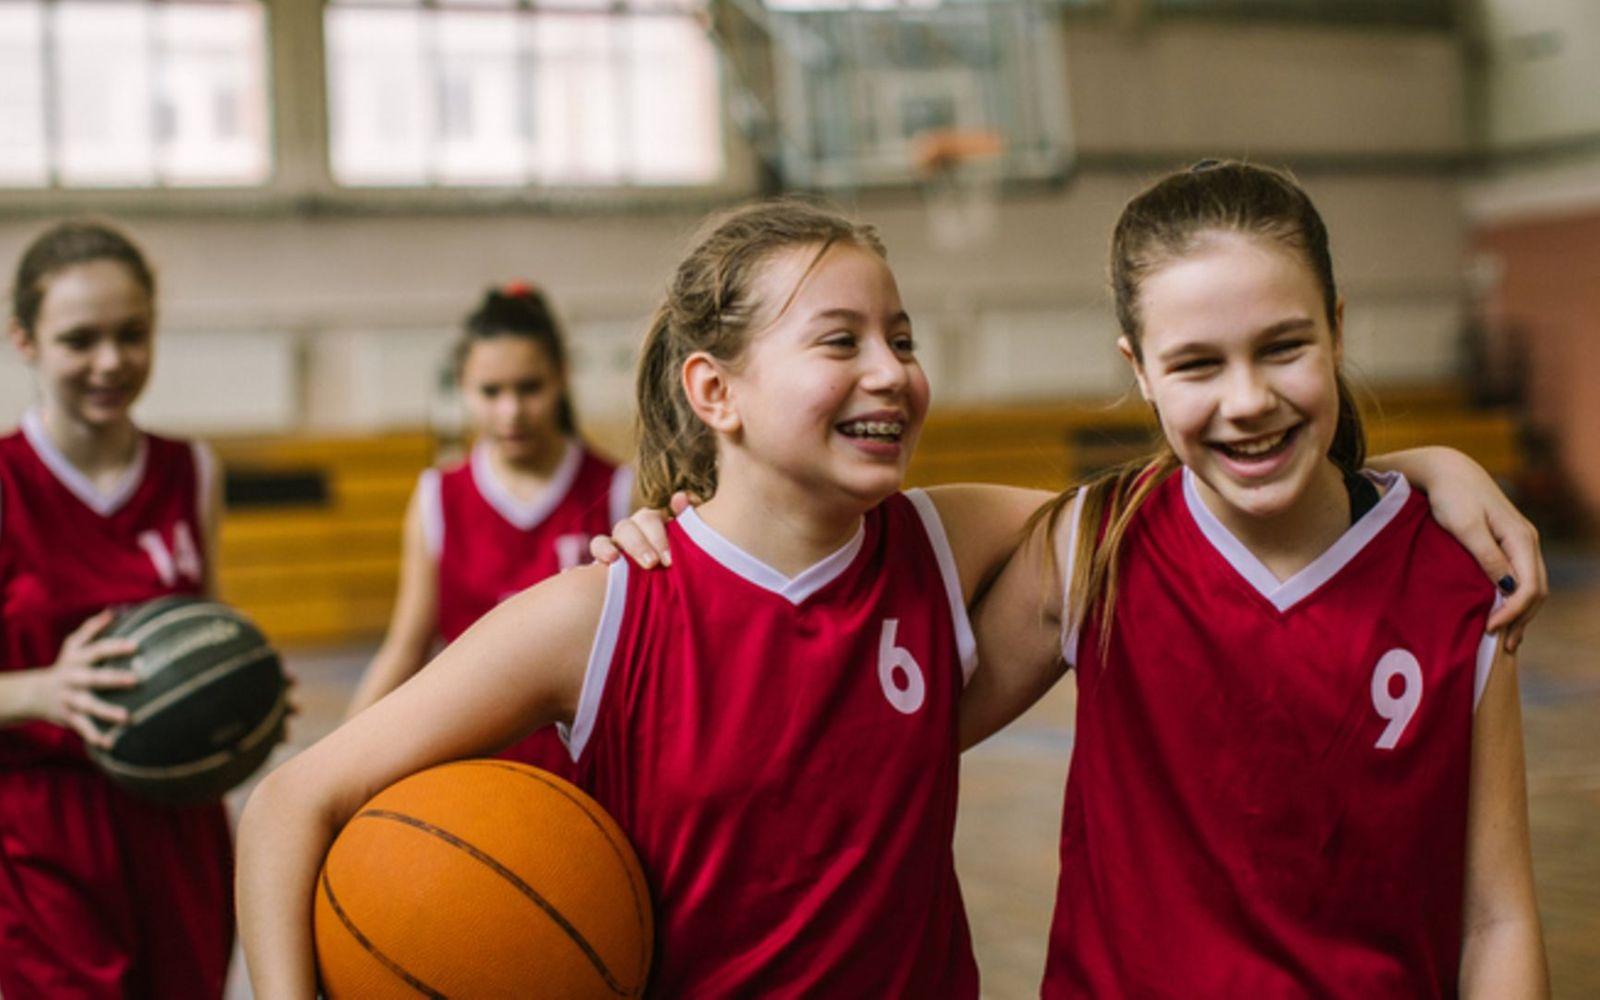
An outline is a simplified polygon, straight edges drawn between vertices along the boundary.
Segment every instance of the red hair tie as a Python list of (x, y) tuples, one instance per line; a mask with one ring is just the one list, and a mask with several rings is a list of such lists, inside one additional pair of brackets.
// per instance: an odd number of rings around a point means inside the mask
[(530, 296), (533, 290), (531, 285), (525, 281), (517, 280), (505, 284), (502, 289), (502, 294), (508, 297), (517, 298), (525, 298)]

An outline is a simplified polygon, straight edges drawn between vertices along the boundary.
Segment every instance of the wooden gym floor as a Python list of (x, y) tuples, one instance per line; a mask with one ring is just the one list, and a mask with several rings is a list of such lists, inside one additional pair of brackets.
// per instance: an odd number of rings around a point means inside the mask
[[(1556, 998), (1600, 997), (1600, 555), (1551, 554), (1553, 594), (1524, 646), (1521, 667), (1535, 869)], [(1060, 803), (1071, 745), (1074, 695), (1066, 681), (1016, 724), (966, 755), (956, 852), (987, 998), (1014, 1000), (1036, 996), (1054, 891)], [(372, 648), (291, 653), (290, 666), (298, 678), (300, 711), (286, 754), (320, 736), (336, 723)], [(244, 1000), (250, 995), (236, 965), (228, 1000)]]

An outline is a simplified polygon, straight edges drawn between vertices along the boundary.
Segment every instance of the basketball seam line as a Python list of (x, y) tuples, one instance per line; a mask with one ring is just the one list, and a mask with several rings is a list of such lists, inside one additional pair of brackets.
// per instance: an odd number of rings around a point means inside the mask
[(638, 960), (639, 968), (647, 968), (647, 959), (650, 942), (644, 932), (645, 928), (644, 912), (646, 904), (642, 901), (639, 887), (635, 885), (633, 876), (636, 863), (631, 863), (627, 853), (616, 843), (608, 829), (589, 810), (582, 801), (574, 797), (565, 789), (536, 771), (492, 760), (460, 761), (454, 766), (486, 766), (510, 772), (524, 778), (539, 781), (571, 802), (591, 823), (604, 839), (628, 877), (628, 885), (633, 898), (636, 922), (640, 933), (641, 951)]
[(609, 988), (620, 996), (628, 996), (630, 991), (618, 983), (595, 949), (558, 909), (512, 871), (486, 852), (453, 833), (415, 817), (387, 810), (367, 809), (357, 815), (356, 819), (367, 818), (385, 819), (407, 825), (433, 836), (463, 851), (497, 873), (543, 911), (561, 928), (586, 956)]
[(174, 607), (162, 609), (155, 615), (141, 622), (125, 636), (120, 636), (141, 645), (152, 635), (163, 628), (196, 617), (214, 617), (225, 618), (234, 623), (255, 630), (254, 624), (228, 607), (213, 602), (197, 601), (193, 603), (178, 604)]
[(234, 745), (195, 761), (176, 765), (141, 765), (129, 764), (103, 754), (96, 762), (107, 770), (127, 777), (172, 778), (184, 777), (205, 771), (226, 760), (239, 757), (252, 750), (275, 730), (286, 714), (288, 706), (286, 696), (280, 695), (272, 710), (255, 729)]
[(276, 659), (277, 653), (269, 647), (262, 647), (255, 650), (240, 653), (166, 690), (159, 696), (138, 708), (120, 728), (126, 728), (146, 721), (180, 701), (194, 691), (209, 684), (234, 671), (268, 658)]
[(376, 947), (356, 926), (339, 903), (332, 889), (328, 874), (325, 869), (322, 874), (322, 888), (332, 910), (346, 929), (363, 949), (407, 984), (433, 1000), (448, 1000), (447, 995), (427, 985)]

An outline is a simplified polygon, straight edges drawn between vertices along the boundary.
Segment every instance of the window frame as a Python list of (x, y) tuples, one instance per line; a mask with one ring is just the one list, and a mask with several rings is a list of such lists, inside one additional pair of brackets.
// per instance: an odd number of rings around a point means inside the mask
[[(0, 210), (18, 218), (53, 218), (64, 214), (101, 213), (134, 219), (175, 215), (266, 216), (482, 215), (571, 211), (589, 214), (703, 211), (756, 191), (759, 170), (756, 158), (733, 124), (726, 110), (726, 81), (719, 77), (723, 173), (719, 182), (703, 185), (643, 185), (621, 184), (541, 186), (342, 186), (333, 179), (324, 18), (327, 0), (261, 0), (266, 26), (266, 85), (271, 105), (268, 111), (269, 170), (259, 185), (157, 187), (0, 187)], [(535, 7), (538, 0), (517, 0)]]

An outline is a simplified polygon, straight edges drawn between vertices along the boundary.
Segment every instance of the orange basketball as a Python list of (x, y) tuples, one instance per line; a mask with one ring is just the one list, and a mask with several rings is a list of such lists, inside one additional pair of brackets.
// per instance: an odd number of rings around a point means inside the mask
[(348, 822), (331, 847), (320, 874), (315, 896), (314, 936), (323, 991), (332, 1000), (344, 998), (630, 998), (642, 996), (652, 955), (653, 923), (646, 882), (633, 850), (612, 818), (576, 787), (542, 770), (502, 760), (469, 760), (436, 767), (402, 780), (374, 797)]

